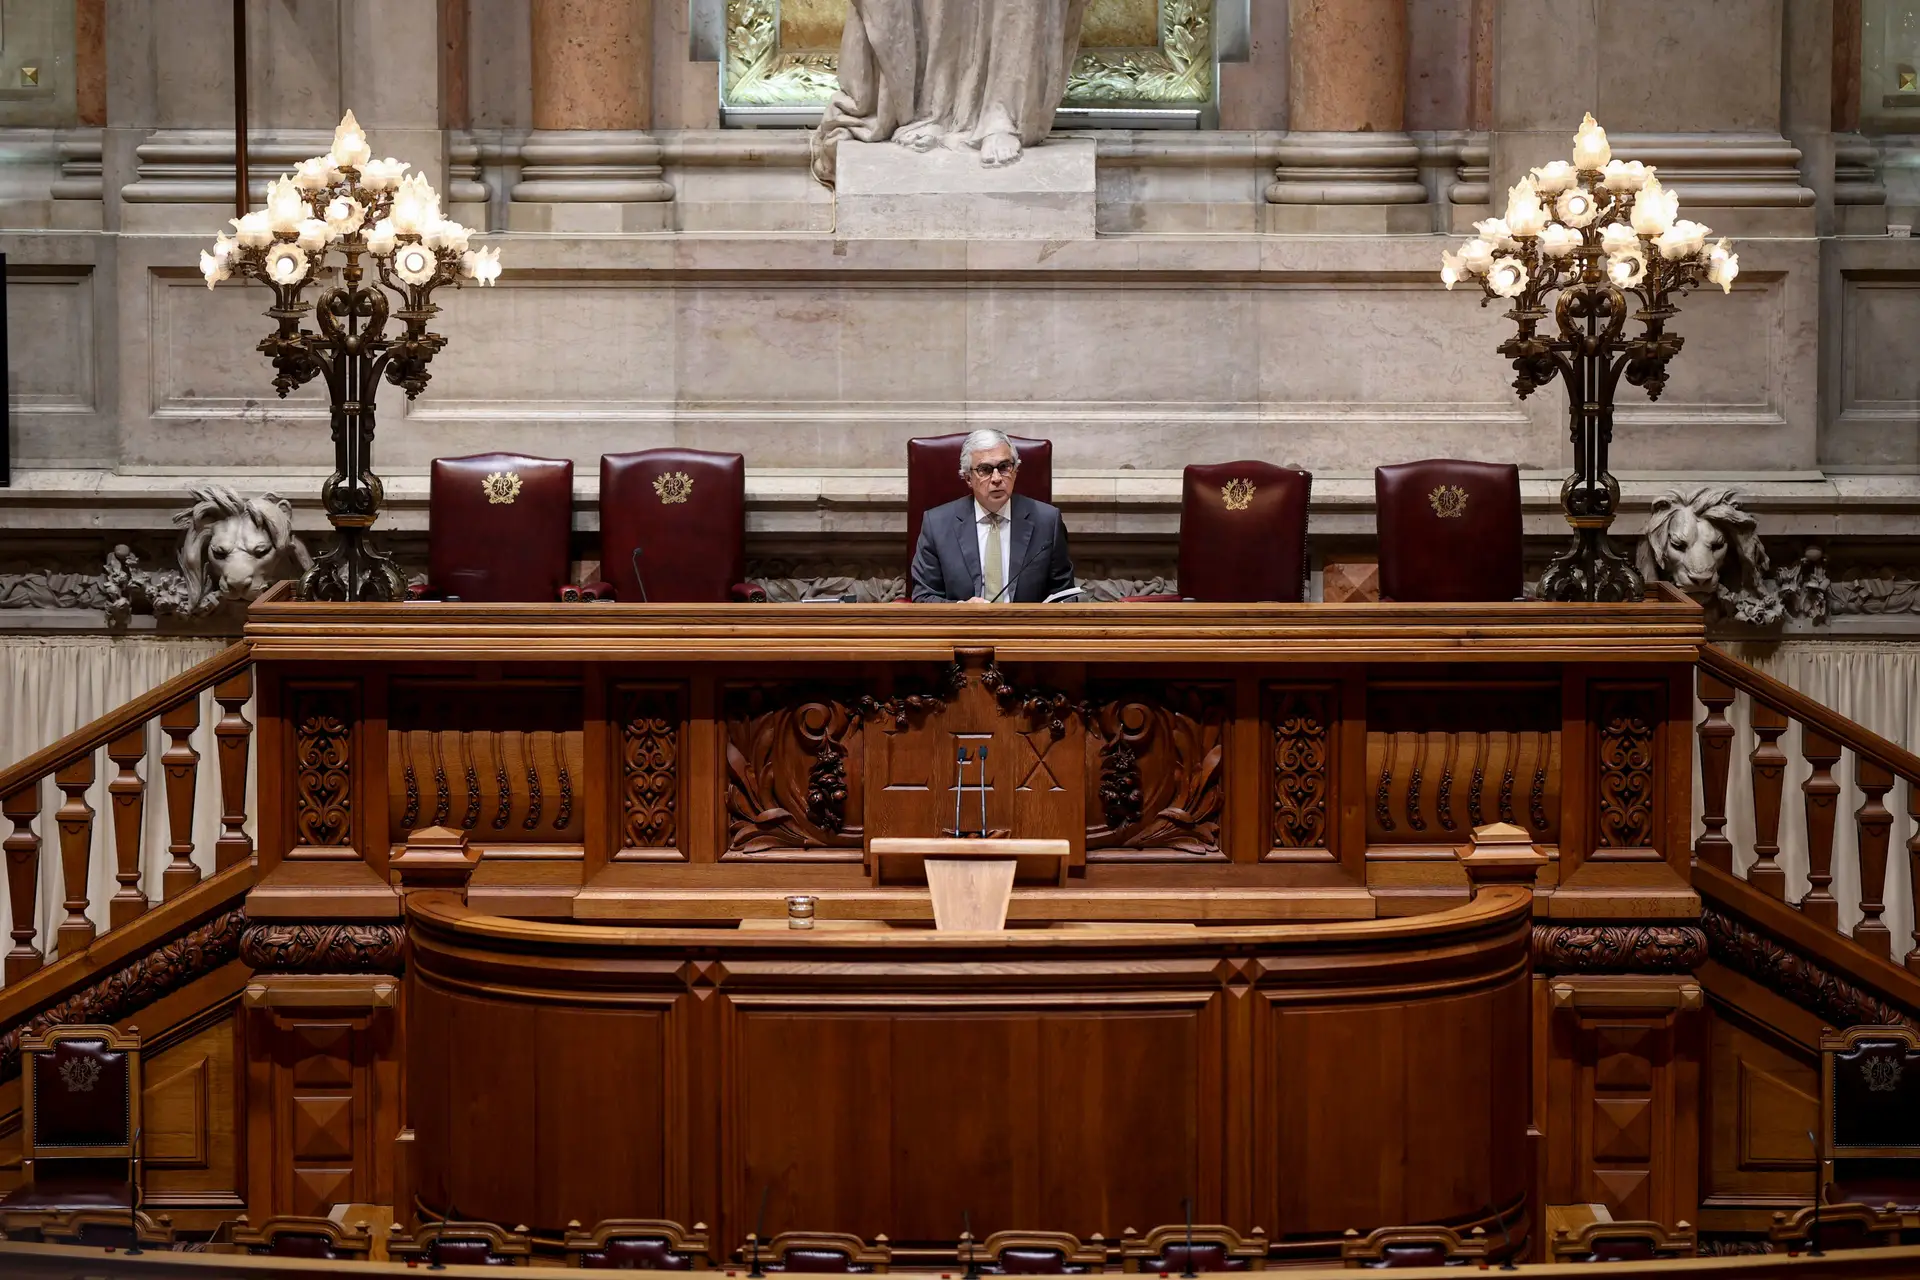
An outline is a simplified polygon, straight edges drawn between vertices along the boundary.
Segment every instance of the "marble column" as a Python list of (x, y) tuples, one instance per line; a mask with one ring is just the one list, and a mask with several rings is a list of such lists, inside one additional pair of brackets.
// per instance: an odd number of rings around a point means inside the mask
[(521, 149), (522, 175), (513, 192), (508, 224), (512, 229), (582, 233), (665, 230), (671, 226), (672, 187), (663, 179), (660, 144), (647, 131), (651, 121), (651, 0), (531, 0), (533, 129)]
[(1863, 35), (1860, 0), (1832, 0), (1830, 128), (1832, 132), (1834, 229), (1844, 234), (1884, 234), (1887, 222), (1887, 190), (1878, 172), (1878, 147), (1859, 132), (1861, 115)]
[(1406, 130), (1406, 82), (1409, 42), (1406, 0), (1290, 0), (1289, 132), (1281, 144), (1276, 179), (1267, 189), (1267, 228), (1288, 231), (1345, 230), (1418, 231), (1431, 229), (1426, 190), (1419, 180), (1419, 152)]
[(107, 121), (106, 0), (74, 0), (74, 74), (76, 127), (64, 133), (59, 143), (60, 175), (50, 188), (52, 225), (64, 229), (100, 230), (104, 228), (103, 133)]

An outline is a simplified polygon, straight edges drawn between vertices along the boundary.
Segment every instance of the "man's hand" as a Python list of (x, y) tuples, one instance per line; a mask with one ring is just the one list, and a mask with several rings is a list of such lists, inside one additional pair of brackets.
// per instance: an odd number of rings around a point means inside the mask
[(989, 602), (982, 596), (977, 595), (968, 599), (963, 603), (974, 604), (985, 604)]

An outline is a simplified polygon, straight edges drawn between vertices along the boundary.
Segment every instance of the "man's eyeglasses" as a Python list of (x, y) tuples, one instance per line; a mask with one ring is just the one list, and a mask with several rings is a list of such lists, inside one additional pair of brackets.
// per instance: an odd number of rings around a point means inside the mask
[(1017, 469), (1018, 464), (1016, 460), (1008, 459), (995, 463), (982, 463), (976, 464), (971, 468), (972, 474), (984, 480), (997, 475), (1010, 475)]

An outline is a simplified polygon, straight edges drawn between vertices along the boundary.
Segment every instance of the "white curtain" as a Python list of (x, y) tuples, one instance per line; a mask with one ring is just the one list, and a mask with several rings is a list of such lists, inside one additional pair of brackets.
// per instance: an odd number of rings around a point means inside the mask
[[(226, 649), (231, 640), (93, 636), (33, 637), (0, 635), (0, 761), (9, 766)], [(193, 859), (205, 877), (214, 871), (214, 843), (220, 831), (220, 785), (214, 728), (223, 712), (209, 692), (202, 695), (200, 721), (189, 742), (199, 756), (194, 795)], [(87, 914), (101, 934), (108, 930), (110, 901), (118, 888), (112, 808), (107, 787), (119, 769), (101, 749), (95, 753), (95, 781), (85, 796), (94, 813)], [(141, 887), (155, 906), (160, 900), (170, 838), (165, 783), (159, 755), (170, 745), (156, 718), (149, 722), (146, 759), (137, 771), (145, 779)], [(55, 813), (66, 798), (50, 775), (43, 784), (41, 815), (33, 826), (41, 841), (36, 927), (39, 948), (51, 960), (59, 923), (66, 918), (64, 879)], [(0, 894), (0, 949), (11, 949), (11, 898)], [(248, 794), (256, 792), (257, 775), (250, 745)], [(247, 832), (253, 834), (253, 805), (249, 800)], [(11, 823), (0, 822), (1, 834), (12, 834)], [(250, 722), (256, 719), (250, 703), (244, 713)]]
[[(1730, 654), (1910, 751), (1920, 750), (1920, 643), (1792, 640), (1772, 644), (1746, 643), (1725, 646)], [(1898, 780), (1881, 801), (1895, 816), (1890, 836), (1882, 918), (1892, 935), (1891, 958), (1897, 965), (1914, 945), (1914, 907), (1907, 842), (1912, 833), (1907, 784)], [(1855, 753), (1846, 749), (1832, 773), (1841, 788), (1837, 803), (1831, 892), (1838, 901), (1842, 929), (1850, 933), (1861, 917), (1857, 827), (1854, 816), (1863, 798), (1855, 783)], [(1777, 742), (1789, 761), (1783, 784), (1778, 861), (1785, 869), (1788, 901), (1796, 901), (1808, 891), (1808, 856), (1802, 784), (1811, 772), (1800, 752), (1800, 726), (1793, 723)], [(1735, 850), (1735, 870), (1743, 876), (1753, 860), (1753, 788), (1748, 757), (1756, 741), (1750, 727), (1749, 701), (1743, 694), (1728, 712), (1736, 728), (1728, 800), (1728, 835)], [(1697, 743), (1688, 743), (1696, 764), (1696, 836), (1700, 833)], [(1696, 703), (1696, 724), (1705, 713)]]

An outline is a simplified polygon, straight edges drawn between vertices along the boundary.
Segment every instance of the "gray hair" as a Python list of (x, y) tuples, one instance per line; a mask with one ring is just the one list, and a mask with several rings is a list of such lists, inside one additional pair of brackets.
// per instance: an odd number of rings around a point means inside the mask
[(1001, 446), (1007, 447), (1016, 466), (1019, 462), (1019, 453), (1017, 448), (1005, 433), (992, 429), (977, 429), (968, 434), (961, 447), (959, 463), (960, 472), (963, 477), (970, 472), (975, 454)]

